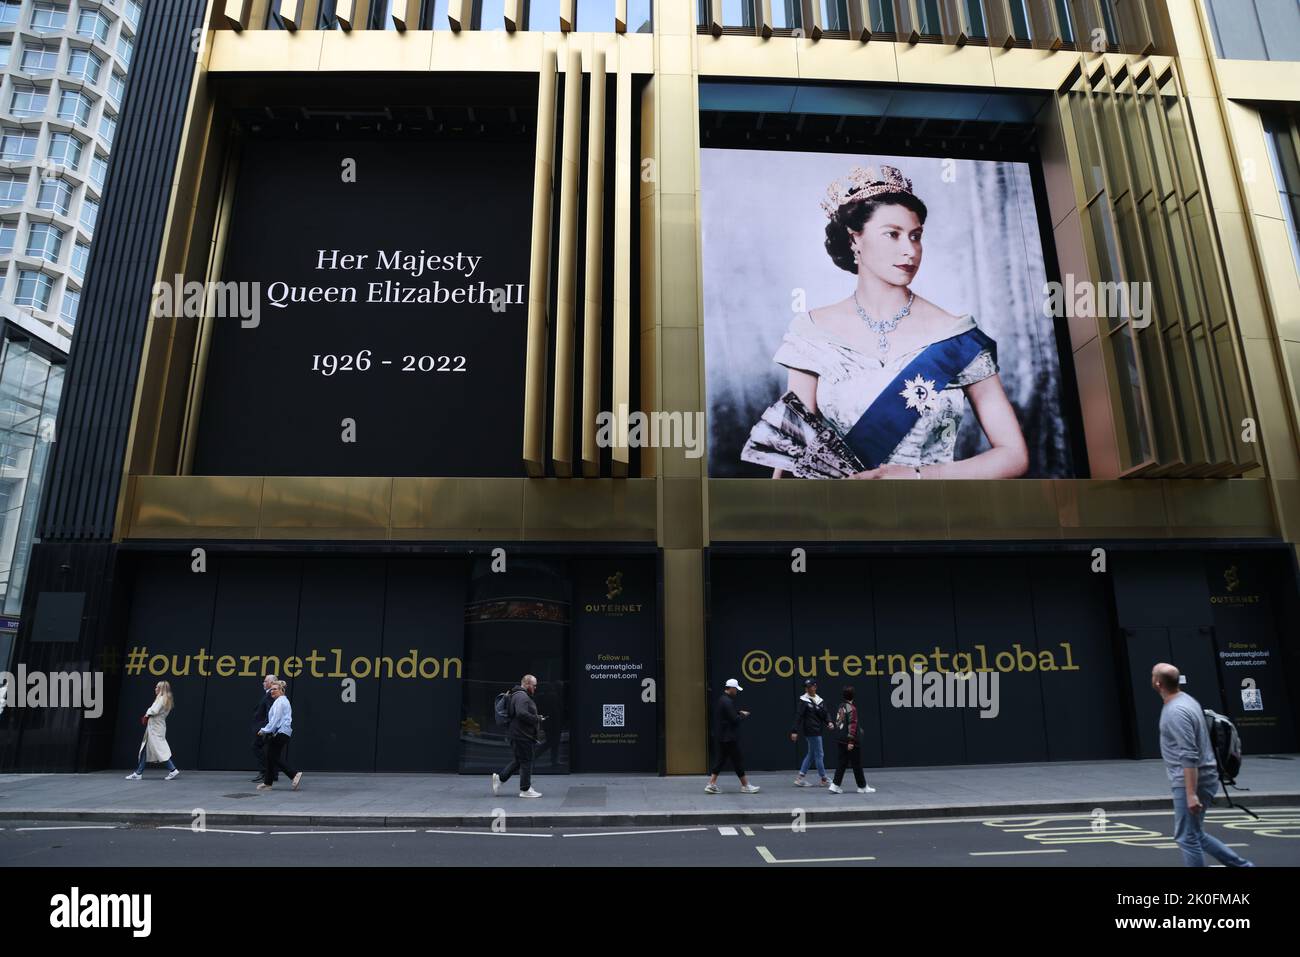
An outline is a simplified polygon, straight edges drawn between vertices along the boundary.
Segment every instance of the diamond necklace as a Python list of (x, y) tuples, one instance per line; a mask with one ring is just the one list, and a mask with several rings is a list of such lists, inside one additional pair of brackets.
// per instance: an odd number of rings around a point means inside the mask
[(873, 332), (877, 333), (878, 337), (877, 347), (882, 357), (888, 353), (890, 346), (887, 338), (888, 334), (894, 331), (901, 319), (908, 316), (916, 294), (911, 293), (908, 301), (901, 311), (890, 320), (876, 320), (871, 318), (862, 307), (858, 301), (855, 288), (853, 295), (855, 307), (859, 316)]

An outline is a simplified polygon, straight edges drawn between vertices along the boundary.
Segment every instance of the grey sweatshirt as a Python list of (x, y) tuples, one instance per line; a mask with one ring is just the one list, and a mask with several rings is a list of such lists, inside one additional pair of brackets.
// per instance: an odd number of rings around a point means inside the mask
[(1199, 768), (1199, 778), (1203, 782), (1210, 778), (1217, 782), (1217, 766), (1202, 707), (1195, 699), (1185, 692), (1180, 692), (1163, 704), (1159, 725), (1161, 751), (1172, 786), (1184, 787), (1183, 769), (1194, 767)]

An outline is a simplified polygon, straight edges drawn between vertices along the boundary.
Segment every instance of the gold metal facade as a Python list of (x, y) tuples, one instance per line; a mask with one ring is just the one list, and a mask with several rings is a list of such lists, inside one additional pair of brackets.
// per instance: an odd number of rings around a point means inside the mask
[[(985, 2), (985, 36), (977, 37), (965, 3), (943, 3), (937, 26), (914, 1), (892, 1), (894, 36), (871, 29), (878, 4), (850, 0), (845, 32), (820, 24), (821, 3), (806, 4), (807, 35), (781, 35), (768, 0), (755, 0), (748, 26), (723, 25), (717, 0), (702, 24), (694, 0), (659, 0), (652, 34), (574, 32), (574, 4), (554, 30), (473, 30), (468, 0), (450, 0), (449, 30), (415, 30), (414, 5), (395, 4), (393, 30), (368, 30), (368, 0), (338, 0), (339, 30), (316, 30), (317, 0), (279, 5), (289, 30), (263, 30), (271, 0), (212, 0), (209, 31), (201, 47), (158, 278), (219, 279), (236, 151), (225, 110), (208, 83), (217, 74), (353, 76), (381, 97), (388, 79), (417, 73), (536, 73), (540, 78), (523, 455), (528, 479), (214, 477), (188, 475), (209, 331), (188, 321), (149, 316), (119, 520), (120, 538), (546, 542), (651, 542), (663, 549), (666, 721), (670, 772), (702, 771), (707, 740), (700, 710), (705, 678), (704, 573), (707, 547), (728, 540), (788, 542), (1271, 538), (1300, 543), (1300, 289), (1254, 100), (1300, 95), (1296, 64), (1216, 62), (1199, 0), (1071, 2), (1071, 42), (1066, 42), (1055, 2), (1030, 2), (1031, 36), (1019, 38), (1006, 0)], [(1059, 270), (1081, 281), (1151, 282), (1156, 298), (1151, 321), (1071, 318), (1069, 335), (1092, 479), (985, 482), (811, 482), (708, 479), (706, 462), (677, 449), (642, 450), (636, 476), (624, 436), (615, 436), (612, 477), (594, 477), (594, 401), (608, 375), (616, 407), (688, 412), (705, 410), (699, 196), (699, 79), (704, 77), (1032, 90), (1051, 95), (1037, 125)], [(600, 296), (592, 284), (605, 243), (613, 243), (613, 368), (546, 353), (551, 322), (565, 345), (581, 338), (590, 357), (600, 336)], [(577, 171), (585, 161), (591, 184), (614, 179), (613, 231), (578, 230)], [(570, 415), (582, 409), (581, 461), (568, 462)], [(1113, 22), (1121, 36), (1094, 53), (1090, 37)], [(546, 294), (554, 256), (559, 275), (555, 315)], [(640, 395), (631, 395), (633, 343), (639, 360)], [(614, 143), (614, 169), (598, 164), (606, 141)], [(560, 80), (595, 73), (588, 90)], [(578, 261), (588, 263), (586, 289), (575, 281)], [(616, 23), (626, 30), (627, 4), (619, 2)], [(552, 217), (558, 217), (559, 248), (551, 249)]]

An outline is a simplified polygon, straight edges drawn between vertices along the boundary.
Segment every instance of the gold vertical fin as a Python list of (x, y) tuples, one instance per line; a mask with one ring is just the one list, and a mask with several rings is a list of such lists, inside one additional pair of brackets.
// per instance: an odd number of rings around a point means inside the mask
[(582, 394), (582, 474), (587, 477), (598, 477), (600, 469), (600, 449), (597, 443), (597, 419), (602, 393), (601, 367), (602, 361), (602, 309), (604, 285), (604, 199), (606, 183), (605, 153), (606, 143), (606, 53), (598, 50), (593, 57), (590, 83), (587, 158), (586, 248)]
[(631, 340), (631, 276), (633, 251), (632, 218), (634, 156), (632, 152), (632, 75), (620, 54), (616, 83), (615, 124), (614, 220), (613, 357), (611, 401), (615, 422), (611, 451), (612, 471), (617, 478), (628, 475), (630, 462), (626, 425), (630, 394)]
[(523, 460), (529, 477), (542, 476), (545, 471), (544, 455), (549, 282), (550, 270), (551, 213), (554, 187), (554, 166), (557, 56), (555, 50), (545, 50), (539, 75), (539, 84), (528, 303), (523, 450)]
[(560, 172), (559, 239), (557, 285), (552, 427), (552, 457), (555, 474), (564, 478), (572, 475), (573, 403), (575, 355), (575, 329), (579, 203), (578, 189), (580, 178), (583, 77), (581, 51), (575, 47), (569, 50), (566, 66)]

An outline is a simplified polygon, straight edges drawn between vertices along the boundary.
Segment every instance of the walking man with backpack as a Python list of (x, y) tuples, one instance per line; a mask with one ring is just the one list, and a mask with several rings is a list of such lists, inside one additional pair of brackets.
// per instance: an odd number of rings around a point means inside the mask
[(1256, 866), (1203, 830), (1204, 811), (1212, 802), (1220, 782), (1217, 763), (1201, 705), (1187, 693), (1180, 690), (1180, 673), (1173, 664), (1159, 663), (1152, 670), (1152, 687), (1163, 699), (1159, 728), (1161, 750), (1172, 790), (1175, 822), (1175, 839), (1181, 850), (1185, 865), (1193, 867), (1205, 866), (1204, 854), (1208, 853), (1228, 867)]
[[(513, 751), (513, 760), (502, 772), (492, 774), (491, 785), (493, 795), (499, 794), (501, 785), (506, 782), (518, 771), (520, 778), (519, 798), (538, 798), (542, 795), (531, 787), (531, 777), (541, 718), (533, 699), (538, 683), (534, 675), (525, 675), (519, 684), (513, 688), (504, 702), (505, 715), (508, 719), (508, 735)], [(503, 705), (499, 695), (496, 708), (499, 722)]]
[(847, 766), (852, 766), (858, 792), (862, 794), (874, 793), (875, 789), (867, 784), (863, 770), (860, 745), (861, 737), (861, 728), (858, 710), (854, 702), (854, 690), (850, 685), (842, 689), (842, 701), (838, 708), (834, 728), (837, 736), (838, 762), (833, 781), (829, 788), (830, 793), (843, 793), (842, 784)]

